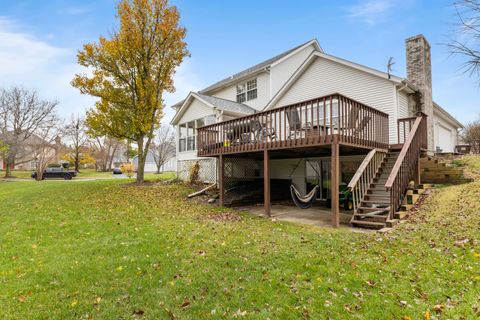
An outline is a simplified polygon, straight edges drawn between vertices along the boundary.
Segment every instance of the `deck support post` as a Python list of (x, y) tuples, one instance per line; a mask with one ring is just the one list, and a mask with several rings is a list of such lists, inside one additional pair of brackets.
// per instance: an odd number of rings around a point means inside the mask
[(271, 212), (270, 185), (270, 157), (269, 152), (268, 150), (264, 150), (264, 173), (263, 171), (264, 177), (264, 203), (265, 215), (269, 217), (271, 216)]
[(418, 161), (416, 166), (414, 170), (414, 181), (415, 187), (419, 186), (421, 184), (421, 180), (420, 175), (421, 177), (420, 162), (420, 154), (418, 157)]
[(224, 183), (225, 185), (224, 178), (224, 158), (223, 154), (220, 154), (219, 159), (218, 177), (219, 187), (219, 202), (220, 206), (224, 206)]
[(333, 135), (333, 138), (331, 148), (331, 215), (332, 213), (331, 219), (332, 227), (336, 228), (340, 226), (339, 211), (339, 188), (340, 164), (339, 160), (340, 156), (338, 137), (338, 135)]

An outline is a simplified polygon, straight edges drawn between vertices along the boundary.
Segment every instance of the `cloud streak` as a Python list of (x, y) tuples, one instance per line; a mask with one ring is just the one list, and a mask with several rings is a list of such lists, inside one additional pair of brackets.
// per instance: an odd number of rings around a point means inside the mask
[(385, 20), (390, 12), (395, 6), (398, 2), (394, 0), (369, 0), (367, 1), (361, 1), (347, 9), (347, 17), (355, 20), (359, 20), (368, 25), (373, 26)]

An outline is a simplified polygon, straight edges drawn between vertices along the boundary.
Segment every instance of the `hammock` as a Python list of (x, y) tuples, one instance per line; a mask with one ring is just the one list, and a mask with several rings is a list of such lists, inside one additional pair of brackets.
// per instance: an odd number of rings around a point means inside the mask
[(296, 206), (302, 209), (306, 209), (311, 207), (316, 199), (317, 191), (319, 187), (317, 184), (306, 196), (301, 196), (300, 194), (293, 184), (290, 186), (291, 196), (292, 194), (292, 199)]

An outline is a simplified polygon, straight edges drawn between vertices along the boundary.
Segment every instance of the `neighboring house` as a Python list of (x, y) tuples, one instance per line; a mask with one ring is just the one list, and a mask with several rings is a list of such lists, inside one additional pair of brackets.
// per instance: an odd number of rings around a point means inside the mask
[[(204, 180), (219, 183), (221, 204), (225, 203), (224, 188), (263, 179), (263, 190), (270, 190), (270, 180), (279, 180), (275, 187), (282, 185), (281, 181), (289, 181), (304, 195), (318, 185), (318, 197), (332, 201), (333, 224), (338, 226), (338, 207), (336, 203), (338, 185), (351, 183), (364, 174), (365, 167), (387, 181), (390, 176), (381, 175), (379, 164), (389, 162), (390, 171), (400, 150), (408, 156), (402, 156), (389, 181), (394, 183), (383, 196), (393, 203), (383, 211), (385, 220), (392, 218), (404, 197), (406, 182), (414, 172), (420, 152), (453, 152), (458, 140), (458, 131), (463, 126), (432, 100), (430, 45), (421, 34), (406, 40), (407, 64), (407, 80), (327, 54), (322, 49), (316, 39), (312, 40), (241, 72), (220, 81), (198, 92), (192, 92), (182, 101), (172, 107), (177, 111), (171, 122), (177, 129), (177, 165), (179, 177), (185, 179), (192, 163), (199, 161), (201, 165), (200, 177)], [(356, 197), (355, 213), (359, 215), (368, 213), (369, 209), (356, 209), (361, 205), (373, 208), (383, 203), (369, 201), (363, 189)], [(270, 212), (270, 192), (265, 192), (265, 211)], [(271, 195), (289, 194), (288, 190), (280, 190)], [(333, 172), (338, 173), (338, 179), (330, 178)], [(351, 221), (360, 226), (362, 221)]]
[[(171, 154), (168, 159), (160, 168), (160, 172), (176, 172), (177, 170), (177, 163), (175, 154)], [(145, 163), (144, 172), (156, 172), (157, 170), (157, 166), (152, 151), (149, 151), (147, 155), (146, 161)], [(135, 168), (136, 171), (138, 167), (138, 156), (135, 156), (132, 160), (132, 162)]]
[[(34, 134), (28, 137), (20, 147), (17, 153), (17, 158), (14, 165), (12, 167), (13, 170), (35, 170), (36, 166), (35, 157), (35, 146), (42, 144), (49, 144), (41, 138)], [(57, 163), (60, 161), (60, 157), (65, 148), (61, 141), (59, 137), (55, 138), (55, 142), (50, 144), (51, 145), (49, 153), (51, 153), (52, 163)], [(4, 171), (6, 168), (6, 164), (3, 159), (0, 158), (0, 168)]]

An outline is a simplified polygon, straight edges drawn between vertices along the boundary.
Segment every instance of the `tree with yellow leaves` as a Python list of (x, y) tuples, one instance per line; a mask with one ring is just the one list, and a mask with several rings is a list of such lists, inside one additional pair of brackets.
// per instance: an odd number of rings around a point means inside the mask
[(120, 23), (119, 31), (114, 31), (110, 39), (100, 37), (98, 43), (87, 43), (77, 55), (79, 64), (91, 70), (91, 74), (77, 74), (71, 84), (82, 92), (99, 98), (95, 106), (87, 112), (86, 122), (89, 128), (101, 135), (130, 140), (137, 144), (138, 165), (137, 182), (144, 182), (144, 166), (151, 141), (163, 115), (163, 92), (174, 92), (173, 76), (176, 69), (188, 54), (185, 41), (186, 29), (179, 24), (180, 16), (176, 7), (168, 5), (168, 0), (123, 0), (118, 4), (117, 13)]

